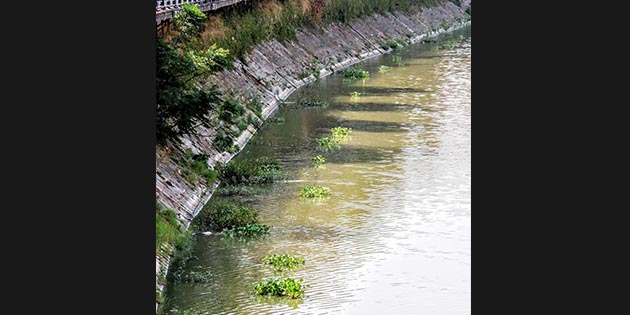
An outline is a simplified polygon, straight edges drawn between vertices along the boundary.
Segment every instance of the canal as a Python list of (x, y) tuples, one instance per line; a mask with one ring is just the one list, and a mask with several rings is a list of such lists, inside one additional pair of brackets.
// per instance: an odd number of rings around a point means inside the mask
[[(471, 41), (469, 27), (444, 36), (436, 43), (411, 45), (355, 65), (370, 72), (369, 78), (349, 82), (338, 74), (323, 78), (296, 91), (257, 133), (234, 161), (268, 157), (280, 161), (288, 179), (259, 187), (253, 195), (238, 197), (259, 209), (260, 222), (272, 226), (270, 234), (259, 240), (244, 242), (224, 239), (221, 235), (198, 235), (195, 245), (195, 258), (187, 264), (186, 271), (206, 271), (212, 276), (202, 283), (169, 283), (164, 314), (173, 314), (188, 310), (193, 314), (394, 314), (453, 315), (471, 314)], [(273, 253), (284, 253), (305, 257), (305, 266), (294, 271), (294, 277), (304, 279), (305, 295), (303, 299), (269, 298), (257, 297), (252, 290), (252, 283), (273, 275), (259, 263), (262, 257)], [(329, 135), (332, 127), (347, 127), (353, 130), (337, 151), (320, 152), (316, 139)], [(297, 193), (306, 185), (321, 185), (331, 188), (330, 198), (317, 202), (302, 200)], [(322, 154), (327, 160), (323, 168), (313, 169), (311, 157)], [(327, 106), (301, 106), (301, 100), (326, 100)], [(224, 198), (217, 194), (211, 199)]]

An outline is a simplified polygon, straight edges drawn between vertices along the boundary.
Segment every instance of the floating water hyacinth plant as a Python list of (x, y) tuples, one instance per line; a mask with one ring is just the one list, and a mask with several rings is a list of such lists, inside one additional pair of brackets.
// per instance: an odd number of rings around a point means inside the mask
[(296, 280), (292, 278), (281, 279), (270, 278), (265, 280), (253, 283), (253, 287), (258, 295), (286, 296), (293, 298), (298, 298), (304, 294), (302, 283), (303, 279)]
[(325, 197), (330, 195), (331, 191), (328, 187), (318, 186), (306, 186), (299, 193), (301, 197), (308, 198), (320, 198)]
[(331, 128), (331, 130), (332, 138), (341, 139), (347, 139), (351, 131), (351, 128), (343, 127), (333, 127), (335, 128)]
[(274, 254), (265, 256), (262, 260), (263, 263), (272, 267), (277, 271), (290, 270), (298, 267), (305, 264), (305, 259), (301, 257), (293, 256), (286, 254)]
[(318, 145), (320, 150), (324, 152), (332, 151), (332, 150), (341, 148), (340, 147), (340, 139), (331, 137), (322, 137), (318, 139)]
[(352, 68), (350, 69), (346, 69), (341, 72), (344, 78), (354, 79), (365, 78), (369, 77), (369, 72), (361, 69), (356, 68)]
[(380, 65), (378, 69), (379, 73), (383, 73), (387, 72), (391, 70), (391, 67), (389, 67), (384, 65)]
[(249, 239), (258, 237), (269, 233), (270, 226), (262, 224), (249, 224), (242, 226), (235, 227), (228, 229), (224, 229), (223, 232), (224, 237), (231, 238), (240, 238)]
[(362, 94), (357, 91), (354, 91), (350, 93), (350, 96), (354, 98), (357, 98)]
[(325, 163), (326, 159), (321, 155), (317, 155), (312, 158), (312, 161), (313, 167), (319, 167), (323, 165)]

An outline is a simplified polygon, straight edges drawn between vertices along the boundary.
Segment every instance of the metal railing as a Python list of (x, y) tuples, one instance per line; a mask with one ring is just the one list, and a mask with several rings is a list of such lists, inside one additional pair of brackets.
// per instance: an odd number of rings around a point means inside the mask
[(182, 10), (183, 4), (187, 3), (192, 4), (197, 4), (200, 10), (203, 12), (215, 10), (241, 2), (244, 2), (248, 0), (156, 0), (156, 21), (159, 22), (164, 20), (168, 20), (174, 17), (177, 12)]

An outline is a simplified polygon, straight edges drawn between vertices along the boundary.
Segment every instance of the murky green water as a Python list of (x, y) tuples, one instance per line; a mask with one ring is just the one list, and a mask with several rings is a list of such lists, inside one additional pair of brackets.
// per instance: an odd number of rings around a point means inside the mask
[[(289, 101), (301, 98), (323, 98), (331, 104), (325, 108), (301, 108), (287, 104), (273, 116), (285, 118), (285, 123), (266, 124), (236, 160), (268, 156), (280, 161), (289, 175), (289, 180), (268, 186), (258, 194), (248, 198), (260, 211), (261, 222), (273, 226), (270, 235), (261, 240), (246, 243), (225, 240), (219, 235), (200, 236), (196, 245), (196, 259), (189, 263), (189, 270), (210, 271), (214, 277), (207, 283), (169, 285), (167, 309), (191, 310), (196, 314), (470, 314), (471, 299), (471, 62), (470, 30), (466, 29), (451, 36), (465, 36), (453, 49), (433, 50), (430, 45), (417, 45), (358, 64), (371, 73), (369, 79), (348, 84), (338, 75), (325, 78), (296, 92)], [(259, 264), (261, 257), (272, 253), (286, 253), (305, 257), (307, 265), (294, 273), (307, 284), (305, 298), (298, 300), (256, 298), (251, 289), (252, 283), (272, 275)], [(313, 170), (310, 158), (320, 153), (315, 141), (336, 126), (352, 127), (351, 138), (339, 151), (323, 154), (327, 159), (324, 169)], [(316, 184), (332, 189), (332, 196), (324, 202), (314, 203), (301, 200), (297, 194), (302, 187)], [(378, 73), (379, 65), (392, 66), (391, 72)], [(350, 97), (352, 90), (362, 93), (358, 99)]]

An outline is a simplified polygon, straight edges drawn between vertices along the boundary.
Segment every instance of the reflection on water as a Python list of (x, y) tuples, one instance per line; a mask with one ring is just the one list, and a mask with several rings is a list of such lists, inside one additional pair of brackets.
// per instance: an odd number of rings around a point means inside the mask
[[(330, 102), (326, 108), (299, 108), (287, 105), (276, 114), (285, 118), (284, 123), (266, 124), (236, 160), (268, 156), (280, 161), (289, 175), (288, 180), (268, 185), (255, 196), (247, 198), (260, 210), (261, 223), (272, 225), (271, 234), (262, 239), (250, 242), (225, 241), (219, 236), (200, 236), (196, 245), (196, 259), (189, 264), (189, 270), (212, 272), (212, 278), (206, 283), (169, 285), (167, 309), (191, 309), (202, 314), (470, 314), (471, 200), (471, 96), (470, 72), (471, 40), (467, 29), (453, 35), (467, 38), (450, 50), (433, 50), (427, 45), (417, 45), (361, 63), (360, 67), (370, 71), (370, 78), (346, 84), (339, 75), (327, 77), (296, 92), (289, 101), (305, 98), (321, 98)], [(273, 253), (285, 253), (306, 257), (306, 267), (295, 271), (295, 277), (304, 279), (306, 295), (300, 300), (256, 297), (251, 290), (251, 283), (273, 275), (260, 264), (261, 257)], [(340, 150), (324, 153), (318, 151), (316, 139), (329, 134), (331, 127), (352, 127), (351, 137)], [(298, 192), (303, 186), (316, 184), (332, 188), (331, 197), (321, 202), (309, 202), (299, 199)], [(320, 153), (326, 157), (325, 167), (313, 170), (310, 158)], [(380, 64), (392, 67), (388, 72), (378, 73)], [(361, 93), (358, 98), (349, 96), (354, 91)]]

